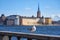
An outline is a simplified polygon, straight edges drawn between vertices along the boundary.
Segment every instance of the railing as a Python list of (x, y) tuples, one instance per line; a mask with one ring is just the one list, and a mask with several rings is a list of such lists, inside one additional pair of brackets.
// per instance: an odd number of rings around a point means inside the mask
[(16, 36), (17, 38), (17, 40), (20, 40), (22, 38), (27, 38), (27, 40), (33, 40), (31, 39), (42, 40), (60, 40), (60, 36), (56, 35), (52, 35), (40, 34), (29, 33), (17, 32), (5, 31), (0, 31), (0, 40), (11, 40), (12, 35), (13, 36)]

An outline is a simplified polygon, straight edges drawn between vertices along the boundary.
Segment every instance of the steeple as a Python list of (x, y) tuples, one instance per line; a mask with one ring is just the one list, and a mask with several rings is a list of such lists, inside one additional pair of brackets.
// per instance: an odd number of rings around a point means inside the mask
[(38, 2), (38, 7), (37, 16), (38, 18), (41, 17), (40, 8), (39, 9), (39, 4)]
[(38, 5), (38, 11), (40, 11), (39, 6), (39, 2)]

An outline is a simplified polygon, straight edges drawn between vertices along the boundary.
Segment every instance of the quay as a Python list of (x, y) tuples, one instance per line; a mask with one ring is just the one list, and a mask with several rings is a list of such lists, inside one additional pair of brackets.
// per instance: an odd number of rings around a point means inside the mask
[(56, 35), (52, 35), (40, 34), (29, 33), (17, 32), (5, 31), (0, 31), (0, 40), (11, 40), (11, 37), (15, 36), (16, 38), (17, 36), (17, 40), (20, 40), (22, 38), (27, 38), (27, 40), (33, 40), (31, 39), (42, 40), (60, 40), (60, 36)]

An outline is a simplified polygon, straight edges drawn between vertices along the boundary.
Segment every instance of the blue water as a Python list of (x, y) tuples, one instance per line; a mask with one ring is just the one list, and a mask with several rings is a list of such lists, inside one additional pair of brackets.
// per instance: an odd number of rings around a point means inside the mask
[[(36, 26), (36, 31), (34, 32), (33, 33), (35, 33), (36, 34), (60, 35), (60, 26)], [(30, 32), (30, 30), (27, 30), (33, 26), (0, 26), (0, 31), (25, 32), (25, 33), (32, 33), (32, 32)], [(16, 39), (13, 39), (16, 40)], [(14, 37), (15, 38), (15, 37)], [(25, 40), (25, 39), (24, 40)]]

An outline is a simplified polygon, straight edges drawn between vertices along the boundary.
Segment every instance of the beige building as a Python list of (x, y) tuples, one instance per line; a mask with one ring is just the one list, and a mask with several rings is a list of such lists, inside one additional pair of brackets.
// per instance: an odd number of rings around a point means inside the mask
[(21, 25), (39, 25), (38, 21), (41, 19), (37, 18), (28, 17), (26, 18), (22, 18), (21, 21)]
[(26, 18), (21, 18), (20, 22), (21, 20), (21, 25), (38, 25), (42, 24), (43, 21), (39, 18), (33, 17), (35, 18), (29, 17), (24, 17)]

